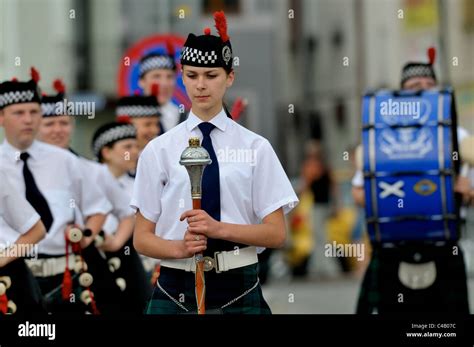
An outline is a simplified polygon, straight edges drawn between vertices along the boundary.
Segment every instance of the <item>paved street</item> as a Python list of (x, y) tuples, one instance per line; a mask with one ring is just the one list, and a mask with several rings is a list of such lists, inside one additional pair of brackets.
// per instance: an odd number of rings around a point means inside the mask
[[(268, 302), (274, 314), (350, 314), (354, 313), (361, 279), (357, 279), (348, 277), (341, 277), (330, 279), (315, 278), (306, 280), (290, 281), (286, 279), (273, 280), (263, 287), (264, 295)], [(470, 307), (471, 313), (474, 313), (474, 279), (472, 276), (469, 281)]]
[(274, 313), (327, 314), (346, 314), (354, 312), (356, 301), (358, 294), (360, 280), (347, 278), (339, 279), (313, 280), (283, 281), (275, 281), (269, 284), (264, 287), (264, 295)]

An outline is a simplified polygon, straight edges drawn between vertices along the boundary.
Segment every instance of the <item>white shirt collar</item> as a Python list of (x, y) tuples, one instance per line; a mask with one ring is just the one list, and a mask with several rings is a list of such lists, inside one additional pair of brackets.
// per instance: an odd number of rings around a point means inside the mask
[[(230, 119), (227, 116), (227, 115), (222, 107), (220, 112), (209, 121), (209, 123), (211, 123), (217, 127), (221, 131), (225, 132), (227, 126)], [(188, 131), (191, 131), (195, 129), (199, 124), (203, 122), (200, 118), (195, 115), (191, 109), (189, 113), (189, 115), (187, 119), (186, 124)]]
[(19, 155), (18, 153), (28, 152), (29, 156), (33, 158), (38, 158), (40, 155), (40, 150), (41, 152), (40, 146), (37, 140), (34, 140), (30, 147), (22, 151), (10, 144), (7, 140), (8, 139), (4, 139), (2, 147), (3, 147), (8, 157), (10, 157), (16, 161), (21, 160), (19, 159)]

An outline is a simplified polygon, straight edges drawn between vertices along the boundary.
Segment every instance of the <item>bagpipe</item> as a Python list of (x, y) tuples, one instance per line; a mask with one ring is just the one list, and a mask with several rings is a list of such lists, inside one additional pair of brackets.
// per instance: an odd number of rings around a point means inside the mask
[[(70, 224), (65, 232), (66, 250), (66, 263), (61, 291), (62, 300), (68, 300), (73, 291), (73, 280), (69, 266), (69, 257), (74, 256), (75, 260), (74, 271), (78, 277), (79, 284), (83, 289), (80, 295), (81, 302), (86, 305), (88, 311), (94, 314), (99, 314), (93, 291), (90, 289), (94, 278), (88, 270), (88, 266), (83, 254), (83, 250), (80, 244), (83, 238), (92, 236), (92, 232), (89, 228), (83, 231), (76, 225)], [(103, 233), (98, 235), (95, 242), (101, 242), (100, 240), (104, 237)], [(70, 249), (73, 254), (70, 254)]]
[(381, 91), (366, 94), (363, 98), (362, 109), (362, 147), (366, 221), (371, 243), (458, 240), (460, 231), (459, 214), (461, 200), (454, 192), (455, 181), (460, 169), (460, 158), (458, 148), (456, 113), (453, 90), (448, 88), (441, 90), (411, 91)]
[(11, 288), (12, 282), (11, 277), (9, 276), (1, 276), (0, 279), (0, 314), (12, 314), (16, 312), (17, 308), (17, 307), (14, 301), (9, 299), (7, 296), (7, 290)]
[[(105, 236), (103, 230), (96, 235), (92, 244), (85, 248), (81, 247), (81, 241), (85, 238), (93, 236), (91, 229), (82, 229), (76, 224), (70, 223), (64, 232), (65, 244), (65, 256), (64, 267), (62, 271), (63, 277), (61, 284), (44, 295), (47, 308), (60, 301), (67, 302), (70, 300), (72, 295), (80, 297), (80, 302), (84, 305), (86, 313), (99, 314), (100, 312), (97, 302), (94, 288), (97, 289), (96, 277), (101, 282), (101, 272), (97, 270), (98, 264), (100, 256), (97, 247), (104, 242)], [(59, 271), (57, 268), (55, 273)]]
[[(89, 237), (93, 234), (88, 228), (82, 232), (77, 226), (73, 226), (66, 230), (66, 257), (69, 255), (69, 247), (76, 258), (75, 274), (79, 276), (78, 281), (82, 289), (80, 296), (81, 301), (86, 305), (87, 311), (94, 314), (105, 313), (113, 313), (118, 312), (117, 302), (120, 298), (120, 293), (124, 291), (126, 287), (126, 282), (124, 278), (117, 276), (117, 272), (122, 266), (120, 257), (107, 255), (99, 248), (105, 241), (105, 235), (104, 231), (100, 231), (95, 237), (93, 242), (87, 248), (82, 248), (80, 244), (81, 240), (85, 237)], [(66, 300), (67, 296), (71, 294), (71, 286), (65, 286), (64, 283), (71, 283), (68, 269), (65, 269), (62, 292), (63, 299)], [(112, 306), (117, 307), (112, 309)]]

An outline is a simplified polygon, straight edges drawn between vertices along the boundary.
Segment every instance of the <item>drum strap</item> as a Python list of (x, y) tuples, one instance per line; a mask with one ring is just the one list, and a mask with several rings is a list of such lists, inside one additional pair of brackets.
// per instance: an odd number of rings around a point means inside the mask
[(404, 124), (391, 124), (387, 126), (387, 124), (383, 123), (375, 123), (371, 122), (363, 125), (361, 130), (380, 129), (384, 129), (388, 128), (392, 129), (403, 128), (421, 128), (427, 126), (437, 127), (438, 126), (452, 126), (452, 121), (450, 120), (442, 120), (438, 121), (429, 121), (424, 123)]
[[(375, 130), (373, 127), (369, 129), (369, 165), (371, 173), (376, 171), (375, 161), (376, 163), (375, 152)], [(373, 217), (378, 220), (377, 190), (375, 177), (370, 177), (370, 191), (372, 198), (372, 205)], [(375, 109), (376, 103), (375, 96), (370, 97), (369, 112), (369, 123), (374, 125), (375, 121)], [(379, 243), (381, 240), (380, 226), (376, 221), (374, 227), (375, 229), (376, 239)]]
[(383, 217), (377, 218), (373, 217), (367, 218), (367, 223), (383, 223), (394, 222), (411, 221), (415, 220), (422, 221), (424, 220), (429, 221), (450, 220), (454, 221), (458, 219), (455, 214), (447, 214), (445, 215), (408, 215), (389, 217)]
[(421, 176), (425, 175), (440, 176), (440, 175), (447, 176), (451, 176), (455, 174), (455, 171), (452, 169), (445, 169), (441, 170), (437, 170), (417, 171), (403, 171), (391, 172), (377, 171), (379, 172), (364, 171), (364, 178), (382, 177), (386, 177), (409, 176)]
[[(443, 133), (444, 129), (443, 125), (438, 124), (437, 134), (438, 134), (438, 154), (439, 172), (444, 171), (444, 160), (445, 146)], [(440, 189), (443, 215), (445, 216), (448, 215), (446, 199), (446, 176), (442, 175), (440, 177)], [(441, 92), (438, 97), (438, 123), (440, 123), (443, 119), (443, 112), (444, 102), (443, 95)], [(449, 230), (448, 220), (444, 218), (444, 222), (445, 236), (448, 241), (451, 237)]]

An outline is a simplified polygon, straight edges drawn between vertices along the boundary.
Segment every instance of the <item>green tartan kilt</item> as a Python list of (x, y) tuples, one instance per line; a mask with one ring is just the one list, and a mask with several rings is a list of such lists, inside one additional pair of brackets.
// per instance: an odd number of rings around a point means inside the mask
[[(205, 272), (206, 290), (205, 304), (207, 314), (271, 314), (271, 310), (265, 300), (259, 283), (245, 295), (228, 305), (227, 304), (254, 286), (258, 280), (258, 264), (252, 265), (218, 274), (213, 271)], [(197, 308), (195, 289), (195, 273), (163, 267), (151, 298), (148, 303), (145, 314), (197, 314)]]
[[(427, 288), (414, 290), (406, 287), (401, 283), (398, 277), (398, 270), (400, 262), (405, 260), (402, 251), (397, 248), (388, 248), (374, 247), (371, 260), (364, 277), (361, 288), (357, 305), (356, 314), (367, 314), (376, 312), (380, 314), (431, 313), (445, 313), (450, 312), (455, 313), (468, 314), (469, 310), (466, 271), (463, 254), (458, 244), (453, 245), (434, 248), (425, 246), (416, 250), (425, 257), (425, 261), (435, 261), (437, 275), (434, 283)], [(458, 249), (458, 254), (454, 256), (452, 248), (455, 245)]]

